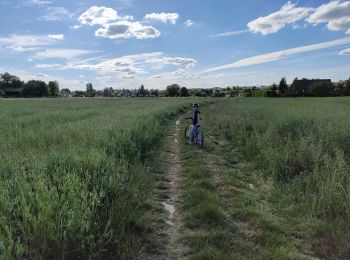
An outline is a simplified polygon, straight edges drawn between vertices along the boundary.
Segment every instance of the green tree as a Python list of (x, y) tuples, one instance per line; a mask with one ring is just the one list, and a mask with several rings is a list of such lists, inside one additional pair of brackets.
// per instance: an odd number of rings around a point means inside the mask
[(285, 77), (283, 77), (280, 82), (278, 88), (278, 92), (279, 96), (283, 96), (282, 97), (286, 96), (288, 91), (288, 87), (287, 82)]
[(137, 96), (145, 97), (146, 95), (146, 93), (144, 85), (142, 84), (138, 91), (137, 92)]
[(4, 74), (0, 74), (0, 89), (11, 88), (23, 88), (24, 84), (24, 82), (20, 80), (20, 78), (16, 76), (10, 74), (6, 72)]
[(169, 86), (168, 85), (165, 92), (165, 96), (168, 97), (175, 97), (180, 96), (180, 86), (177, 84), (173, 84)]
[(159, 97), (160, 95), (159, 90), (157, 89), (151, 89), (150, 91), (150, 95), (155, 97)]
[(180, 92), (180, 96), (183, 97), (188, 97), (189, 95), (188, 89), (185, 87), (181, 87)]
[(59, 95), (59, 85), (57, 81), (50, 81), (48, 84), (49, 91), (51, 96), (56, 97)]
[(30, 80), (25, 84), (23, 89), (22, 90), (22, 95), (26, 97), (40, 97), (49, 96), (49, 89), (46, 83), (42, 81), (36, 80)]
[(343, 95), (348, 96), (350, 96), (350, 77), (346, 82), (344, 87), (343, 94)]
[(273, 84), (271, 88), (266, 92), (267, 97), (278, 97), (277, 89), (278, 91), (278, 89), (276, 84)]
[(86, 86), (86, 96), (89, 97), (94, 97), (96, 94), (96, 92), (93, 88), (93, 87), (92, 83), (87, 83)]
[(310, 88), (309, 93), (311, 96), (322, 97), (333, 96), (334, 94), (334, 87), (332, 83), (320, 83), (314, 82), (316, 83), (311, 84)]

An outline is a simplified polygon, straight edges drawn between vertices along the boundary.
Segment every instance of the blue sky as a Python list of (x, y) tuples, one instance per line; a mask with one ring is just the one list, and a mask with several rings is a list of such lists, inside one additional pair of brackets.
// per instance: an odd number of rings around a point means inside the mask
[(240, 1), (224, 0), (220, 1), (208, 0), (111, 0), (107, 1), (41, 0), (1, 0), (0, 33), (0, 72), (8, 71), (19, 76), (23, 79), (58, 80), (61, 87), (67, 87), (73, 90), (84, 89), (87, 82), (92, 82), (95, 88), (100, 89), (104, 87), (125, 88), (136, 88), (143, 84), (148, 88), (164, 89), (168, 84), (177, 83), (190, 87), (206, 87), (236, 85), (242, 86), (271, 84), (279, 81), (285, 75), (290, 83), (294, 77), (345, 79), (350, 76), (350, 1), (340, 0), (327, 1), (315, 0), (292, 1), (250, 0)]

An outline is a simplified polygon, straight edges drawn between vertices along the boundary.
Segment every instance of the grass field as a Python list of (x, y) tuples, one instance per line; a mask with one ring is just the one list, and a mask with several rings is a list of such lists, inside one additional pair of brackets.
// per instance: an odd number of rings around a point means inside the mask
[(144, 245), (151, 219), (153, 178), (149, 171), (153, 156), (156, 152), (164, 127), (171, 118), (190, 105), (190, 100), (182, 99), (39, 99), (35, 100), (0, 100), (0, 254), (5, 258), (63, 258), (90, 257), (95, 258), (113, 256), (128, 258), (135, 256)]
[[(259, 237), (260, 241), (268, 240), (277, 251), (285, 241), (296, 244), (303, 253), (325, 258), (349, 258), (349, 248), (350, 206), (350, 98), (314, 98), (312, 99), (237, 99), (227, 102), (218, 103), (205, 110), (209, 131), (224, 141), (225, 156), (220, 157), (231, 165), (226, 171), (242, 162), (250, 163), (248, 174), (230, 173), (236, 178), (234, 182), (236, 186), (243, 181), (242, 186), (246, 188), (250, 178), (258, 188), (252, 193), (250, 188), (237, 193), (234, 199), (236, 207), (233, 214), (237, 221), (242, 220), (259, 230), (264, 234)], [(289, 232), (295, 239), (284, 237)], [(290, 250), (284, 249), (285, 254), (289, 255)], [(272, 241), (268, 234), (273, 234)], [(302, 245), (296, 241), (303, 240)], [(278, 233), (283, 235), (279, 240)], [(269, 228), (268, 223), (273, 224)]]
[[(216, 99), (201, 108), (202, 128), (205, 134), (205, 147), (201, 150), (194, 146), (186, 145), (183, 138), (183, 130), (187, 123), (183, 119), (190, 111), (191, 99), (152, 98), (80, 99), (62, 99), (0, 100), (0, 258), (54, 259), (101, 258), (133, 259), (138, 258), (146, 259), (155, 256), (160, 259), (184, 258), (197, 259), (309, 259), (314, 257), (342, 259), (349, 258), (350, 196), (350, 98), (316, 98), (284, 99), (248, 98)], [(169, 224), (166, 210), (161, 206), (165, 202), (173, 203), (175, 211)], [(202, 99), (195, 99), (202, 104), (208, 101)], [(173, 126), (179, 117), (182, 123)], [(171, 256), (169, 252), (176, 252), (177, 256)]]

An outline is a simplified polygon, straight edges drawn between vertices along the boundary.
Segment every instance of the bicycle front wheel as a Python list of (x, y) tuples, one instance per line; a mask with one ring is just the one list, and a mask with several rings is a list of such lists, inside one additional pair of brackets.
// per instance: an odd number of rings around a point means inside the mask
[(185, 128), (184, 135), (184, 139), (187, 141), (189, 137), (190, 131), (193, 129), (191, 128), (193, 127), (189, 126)]

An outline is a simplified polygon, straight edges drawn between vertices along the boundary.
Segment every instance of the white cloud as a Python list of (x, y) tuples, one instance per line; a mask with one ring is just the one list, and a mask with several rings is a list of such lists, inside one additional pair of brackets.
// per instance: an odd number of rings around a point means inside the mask
[(70, 28), (68, 29), (72, 29), (77, 30), (81, 28), (83, 26), (81, 25), (73, 25), (68, 27)]
[(345, 49), (340, 52), (340, 55), (350, 55), (350, 48), (346, 49)]
[(23, 4), (28, 5), (44, 5), (52, 3), (50, 2), (52, 1), (44, 0), (27, 0), (23, 2), (25, 3)]
[(296, 7), (296, 5), (289, 1), (288, 3), (283, 6), (280, 10), (269, 15), (264, 17), (261, 17), (248, 23), (247, 25), (250, 31), (256, 33), (260, 33), (265, 35), (277, 32), (289, 24), (293, 24), (298, 21), (302, 19), (307, 17), (314, 8), (302, 7)]
[(175, 57), (160, 57), (158, 58), (150, 59), (145, 62), (151, 64), (156, 64), (156, 68), (162, 68), (166, 65), (173, 65), (180, 66), (184, 66), (188, 69), (190, 69), (196, 66), (197, 61), (196, 60), (191, 58)]
[(52, 21), (59, 21), (73, 18), (74, 16), (74, 14), (70, 12), (66, 9), (63, 7), (47, 7), (46, 10), (47, 14), (43, 16), (40, 17), (39, 20)]
[(163, 13), (155, 13), (145, 14), (147, 15), (143, 18), (146, 19), (160, 21), (165, 23), (169, 22), (173, 24), (177, 24), (176, 23), (179, 18), (179, 14), (175, 13), (167, 13), (161, 12)]
[(64, 39), (64, 35), (62, 34), (49, 34), (48, 37), (52, 39), (63, 40)]
[(235, 31), (220, 33), (211, 35), (209, 36), (216, 37), (222, 37), (235, 36), (243, 34), (249, 32), (249, 30), (237, 30), (239, 31)]
[(129, 38), (143, 39), (156, 38), (160, 36), (160, 32), (152, 26), (147, 26), (137, 22), (121, 21), (115, 22), (117, 23), (106, 24), (95, 32), (95, 35), (99, 37), (103, 37), (112, 39)]
[(19, 53), (33, 51), (40, 49), (36, 47), (25, 47), (19, 46), (9, 45), (11, 46), (6, 46), (6, 49)]
[(91, 26), (94, 25), (103, 25), (113, 21), (115, 21), (119, 19), (118, 13), (116, 10), (102, 6), (92, 6), (86, 11), (82, 14), (80, 15), (79, 19), (80, 23), (85, 24), (87, 24)]
[(52, 58), (65, 59), (71, 59), (76, 58), (80, 56), (93, 53), (93, 51), (86, 50), (72, 49), (45, 49), (47, 50), (40, 51), (36, 53), (35, 53), (34, 57), (40, 59), (48, 59)]
[(325, 42), (317, 44), (309, 45), (290, 49), (269, 53), (248, 58), (240, 60), (236, 62), (222, 66), (211, 68), (202, 72), (205, 73), (223, 70), (227, 69), (243, 67), (260, 64), (279, 60), (284, 59), (297, 54), (314, 51), (327, 48), (344, 45), (346, 44), (350, 44), (350, 37), (346, 37), (333, 41)]
[(42, 69), (49, 69), (58, 68), (62, 66), (59, 64), (37, 64), (36, 67)]
[(190, 27), (194, 25), (195, 23), (191, 20), (189, 19), (185, 21), (184, 24), (186, 27)]
[(33, 76), (37, 78), (44, 77), (49, 77), (49, 75), (42, 73), (38, 73)]
[(101, 74), (111, 74), (116, 75), (120, 78), (136, 78), (136, 76), (146, 74), (152, 73), (163, 70), (167, 66), (171, 65), (180, 67), (175, 72), (171, 73), (164, 73), (161, 75), (172, 75), (172, 77), (184, 77), (196, 65), (197, 61), (191, 58), (175, 57), (169, 57), (160, 52), (154, 52), (152, 53), (145, 53), (134, 55), (130, 55), (99, 61), (93, 59), (89, 59), (80, 62), (68, 63), (65, 67), (65, 69), (70, 69), (89, 70), (96, 71)]
[(346, 31), (347, 34), (350, 34), (350, 1), (340, 1), (336, 0), (320, 6), (315, 11), (307, 20), (309, 23), (314, 24), (327, 23), (327, 29), (334, 31)]
[(10, 35), (12, 36), (4, 37), (0, 37), (0, 45), (19, 47), (42, 46), (50, 45), (54, 43), (55, 43), (56, 39), (53, 39), (47, 36), (37, 35)]

